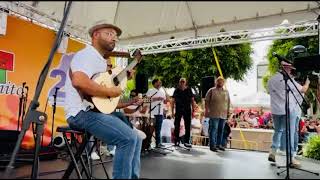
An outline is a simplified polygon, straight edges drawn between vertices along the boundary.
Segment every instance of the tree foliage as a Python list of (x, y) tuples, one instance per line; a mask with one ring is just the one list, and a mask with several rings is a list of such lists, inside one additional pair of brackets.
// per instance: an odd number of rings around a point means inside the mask
[[(200, 83), (202, 78), (206, 76), (217, 76), (219, 75), (216, 63), (214, 59), (212, 48), (203, 48), (201, 49), (185, 50), (177, 52), (162, 53), (158, 54), (146, 55), (138, 66), (137, 73), (142, 73), (147, 75), (151, 79), (156, 77), (162, 80), (163, 86), (169, 88), (176, 87), (180, 78), (183, 77), (187, 78), (188, 84), (196, 93), (199, 97), (200, 91)], [(245, 43), (246, 44), (234, 45), (230, 45), (215, 47), (216, 54), (219, 60), (223, 75), (226, 78), (232, 78), (236, 80), (243, 80), (244, 76), (252, 66), (253, 62), (250, 56), (252, 52), (251, 44)]]

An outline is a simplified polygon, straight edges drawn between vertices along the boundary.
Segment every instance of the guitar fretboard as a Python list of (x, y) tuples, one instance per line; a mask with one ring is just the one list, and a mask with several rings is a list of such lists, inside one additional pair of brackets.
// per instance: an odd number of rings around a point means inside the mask
[(127, 77), (127, 73), (128, 71), (133, 69), (138, 63), (138, 62), (136, 59), (132, 62), (124, 69), (116, 76), (114, 78), (118, 79), (119, 83), (121, 81), (126, 77)]

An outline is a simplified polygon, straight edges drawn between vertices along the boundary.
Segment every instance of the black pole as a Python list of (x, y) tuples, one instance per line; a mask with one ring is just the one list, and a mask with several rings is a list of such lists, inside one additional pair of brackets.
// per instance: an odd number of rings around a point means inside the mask
[(58, 91), (60, 88), (58, 87), (56, 87), (55, 92), (53, 96), (54, 99), (52, 107), (53, 107), (52, 121), (51, 136), (51, 146), (53, 146), (53, 137), (54, 123), (55, 118), (56, 106), (56, 99)]
[(26, 110), (26, 106), (28, 98), (28, 94), (29, 88), (28, 86), (25, 86), (26, 90), (26, 95), (23, 99), (23, 101), (22, 106), (23, 104), (22, 111), (22, 117), (21, 120), (23, 124), (23, 119), (25, 118)]
[(36, 123), (37, 127), (36, 126), (37, 134), (35, 148), (34, 159), (31, 176), (32, 180), (38, 178), (38, 173), (39, 153), (41, 140), (41, 136), (43, 132), (43, 126), (48, 116), (44, 113), (35, 110), (40, 106), (38, 101), (48, 73), (51, 64), (53, 60), (54, 55), (58, 48), (61, 42), (63, 36), (63, 32), (69, 13), (71, 7), (72, 1), (70, 1), (67, 5), (66, 11), (64, 12), (62, 21), (59, 30), (57, 34), (46, 64), (42, 70), (40, 74), (33, 99), (31, 102), (27, 112), (26, 117), (22, 125), (22, 129), (20, 133), (16, 144), (9, 163), (6, 168), (4, 176), (6, 178), (10, 178), (11, 172), (14, 167), (14, 163), (21, 144), (26, 132), (29, 128), (31, 123)]
[(289, 90), (287, 82), (288, 82), (288, 78), (284, 73), (283, 75), (285, 83), (285, 110), (286, 116), (285, 114), (286, 122), (286, 127), (285, 131), (286, 139), (286, 172), (287, 172), (285, 180), (286, 179), (290, 179), (289, 171), (290, 167), (291, 159), (291, 146), (290, 129), (290, 116), (289, 111), (290, 113), (289, 106)]
[(24, 90), (26, 82), (23, 82), (22, 84), (22, 88), (21, 97), (19, 99), (19, 106), (18, 117), (17, 121), (18, 119), (17, 131), (19, 131), (20, 127), (20, 122), (22, 111), (23, 104), (22, 104), (24, 96)]
[(320, 54), (320, 30), (319, 26), (320, 22), (320, 14), (317, 18), (318, 26), (318, 54)]

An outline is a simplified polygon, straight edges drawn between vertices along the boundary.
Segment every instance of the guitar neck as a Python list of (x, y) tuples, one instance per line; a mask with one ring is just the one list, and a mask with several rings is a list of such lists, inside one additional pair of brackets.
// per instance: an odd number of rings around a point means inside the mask
[[(133, 98), (128, 98), (130, 99), (120, 99), (119, 102), (123, 103), (127, 103), (134, 100)], [(147, 103), (151, 101), (151, 99), (147, 97), (143, 97), (145, 98), (142, 98), (144, 103)]]
[(131, 70), (138, 64), (138, 59), (137, 61), (136, 59), (132, 62), (124, 69), (114, 78), (116, 78), (120, 81), (122, 81), (126, 76), (127, 78), (127, 72)]

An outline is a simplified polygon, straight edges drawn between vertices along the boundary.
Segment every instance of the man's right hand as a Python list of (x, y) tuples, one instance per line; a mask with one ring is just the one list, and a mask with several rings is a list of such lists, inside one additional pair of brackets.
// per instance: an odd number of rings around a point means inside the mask
[(108, 88), (108, 95), (106, 96), (111, 97), (117, 97), (121, 95), (122, 93), (122, 89), (120, 87), (116, 86), (117, 87), (112, 87)]
[(310, 83), (309, 77), (308, 79), (307, 77), (305, 84), (309, 85)]

